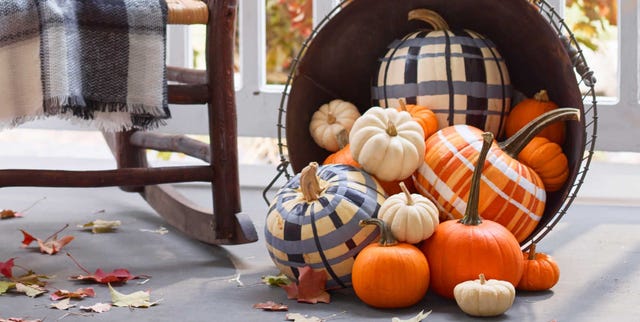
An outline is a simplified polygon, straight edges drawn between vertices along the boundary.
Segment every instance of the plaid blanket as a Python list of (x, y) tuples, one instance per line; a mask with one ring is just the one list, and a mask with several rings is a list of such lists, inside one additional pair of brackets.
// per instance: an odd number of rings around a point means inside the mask
[(13, 126), (29, 120), (50, 116), (80, 121), (102, 130), (113, 131), (135, 128), (145, 129), (155, 127), (163, 123), (170, 115), (168, 108), (165, 61), (165, 38), (167, 7), (164, 0), (0, 0), (0, 126)]

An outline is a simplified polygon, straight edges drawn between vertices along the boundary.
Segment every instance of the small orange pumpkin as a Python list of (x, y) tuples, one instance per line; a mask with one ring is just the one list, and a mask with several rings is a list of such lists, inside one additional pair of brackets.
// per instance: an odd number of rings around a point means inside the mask
[[(558, 105), (550, 100), (546, 90), (542, 90), (535, 94), (533, 98), (527, 98), (517, 104), (510, 112), (505, 125), (505, 133), (507, 137), (511, 137), (519, 130), (527, 125), (531, 121), (537, 117), (547, 112), (558, 108)], [(563, 122), (559, 122), (554, 124), (550, 125), (539, 133), (538, 136), (546, 137), (551, 141), (563, 145), (565, 134), (565, 126)]]
[(569, 175), (568, 160), (566, 156), (563, 152), (561, 146), (554, 142), (549, 141), (546, 137), (534, 137), (518, 155), (518, 160), (535, 171), (540, 177), (544, 185), (546, 191), (551, 192), (561, 190)]
[(483, 141), (481, 151), (475, 163), (465, 214), (461, 220), (450, 220), (440, 223), (431, 237), (424, 242), (421, 248), (430, 264), (431, 288), (435, 293), (447, 298), (454, 298), (454, 287), (462, 282), (475, 279), (480, 273), (484, 273), (487, 278), (508, 281), (515, 286), (521, 278), (523, 270), (523, 260), (520, 245), (512, 233), (500, 224), (494, 221), (481, 219), (478, 212), (480, 193), (480, 180), (487, 156), (493, 140), (493, 136), (491, 132), (482, 133)]
[(346, 130), (342, 130), (336, 135), (336, 139), (338, 143), (339, 149), (338, 151), (331, 154), (324, 160), (323, 165), (332, 164), (344, 164), (351, 165), (358, 168), (362, 168), (359, 163), (353, 159), (350, 149), (348, 141), (348, 134)]
[(429, 137), (433, 134), (438, 131), (439, 127), (437, 118), (435, 114), (432, 110), (427, 107), (419, 105), (406, 104), (403, 98), (399, 100), (400, 105), (397, 110), (403, 111), (407, 111), (412, 117), (416, 122), (418, 122), (423, 129), (425, 137), (425, 139)]
[(379, 243), (374, 243), (367, 246), (357, 255), (352, 268), (352, 286), (357, 296), (368, 305), (379, 308), (401, 308), (410, 306), (421, 300), (425, 295), (429, 286), (429, 267), (426, 257), (417, 247), (407, 243), (398, 243), (390, 229), (383, 220), (375, 218), (360, 220), (360, 226), (375, 224), (380, 228), (381, 236)]
[(558, 282), (560, 274), (559, 267), (552, 257), (543, 253), (536, 253), (536, 245), (534, 242), (527, 252), (523, 252), (523, 257), (525, 261), (523, 275), (516, 288), (519, 290), (532, 291), (538, 291), (547, 290), (553, 287)]

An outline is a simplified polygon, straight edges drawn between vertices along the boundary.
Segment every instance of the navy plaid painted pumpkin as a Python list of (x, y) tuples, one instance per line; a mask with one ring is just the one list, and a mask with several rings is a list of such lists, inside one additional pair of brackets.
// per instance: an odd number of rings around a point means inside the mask
[(386, 55), (381, 59), (375, 84), (372, 89), (373, 103), (383, 107), (400, 107), (399, 99), (405, 99), (408, 104), (415, 104), (428, 107), (436, 114), (440, 129), (456, 124), (467, 124), (493, 133), (497, 137), (503, 134), (504, 124), (510, 108), (512, 92), (508, 70), (503, 58), (492, 41), (475, 32), (468, 30), (450, 30), (443, 18), (433, 11), (425, 9), (417, 9), (409, 12), (409, 19), (418, 19), (430, 24), (434, 30), (423, 30), (411, 33), (400, 39), (392, 42)]
[(362, 228), (359, 224), (360, 220), (377, 216), (378, 211), (385, 198), (384, 190), (374, 178), (362, 170), (349, 165), (335, 164), (318, 167), (317, 163), (312, 162), (278, 191), (272, 202), (266, 219), (265, 230), (265, 240), (269, 254), (280, 271), (291, 278), (297, 279), (299, 267), (308, 266), (315, 270), (325, 270), (327, 274), (327, 288), (348, 287), (351, 283), (351, 270), (356, 255), (366, 246), (377, 239), (378, 233), (377, 229), (369, 225)]

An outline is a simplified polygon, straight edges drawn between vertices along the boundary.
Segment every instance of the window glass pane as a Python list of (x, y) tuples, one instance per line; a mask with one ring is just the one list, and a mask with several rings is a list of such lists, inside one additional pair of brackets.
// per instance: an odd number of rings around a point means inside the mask
[(602, 96), (615, 98), (619, 97), (619, 69), (618, 4), (618, 0), (566, 0), (565, 20), (579, 42), (588, 65), (594, 71), (597, 82), (595, 89), (598, 96)]
[(310, 34), (313, 28), (312, 21), (312, 14), (313, 0), (265, 0), (266, 6), (266, 47), (266, 84), (284, 84), (291, 69), (292, 60), (297, 56), (303, 42)]
[[(205, 69), (206, 67), (205, 51), (206, 41), (206, 25), (189, 25), (189, 34), (192, 53), (192, 68), (201, 69)], [(241, 33), (239, 29), (239, 24), (240, 8), (238, 8), (236, 23), (235, 52), (234, 50), (234, 69), (237, 74), (240, 70), (240, 45), (239, 47)]]

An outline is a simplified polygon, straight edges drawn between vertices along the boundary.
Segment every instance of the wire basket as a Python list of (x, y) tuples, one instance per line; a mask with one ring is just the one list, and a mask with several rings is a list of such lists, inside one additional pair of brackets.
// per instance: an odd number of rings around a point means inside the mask
[(312, 115), (320, 105), (337, 98), (349, 101), (360, 107), (362, 114), (371, 104), (370, 89), (377, 65), (378, 58), (383, 56), (390, 42), (416, 30), (418, 26), (406, 21), (407, 12), (416, 8), (427, 8), (438, 12), (451, 25), (473, 30), (491, 39), (500, 50), (509, 68), (513, 88), (529, 97), (540, 89), (546, 89), (558, 105), (578, 108), (581, 112), (581, 121), (566, 123), (567, 134), (563, 149), (568, 158), (570, 175), (563, 189), (548, 194), (545, 211), (536, 229), (520, 245), (525, 249), (541, 240), (560, 220), (575, 199), (589, 168), (595, 145), (597, 124), (597, 110), (594, 86), (596, 81), (573, 34), (554, 8), (543, 0), (528, 1), (524, 0), (355, 0), (342, 2), (320, 21), (306, 40), (294, 61), (280, 101), (277, 129), (279, 151), (281, 160), (275, 177), (262, 194), (268, 204), (267, 192), (283, 174), (288, 180), (310, 162), (324, 160), (330, 153), (317, 145), (311, 137), (308, 128)]

